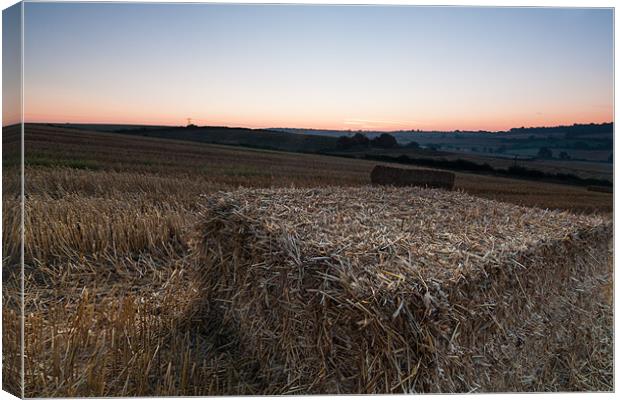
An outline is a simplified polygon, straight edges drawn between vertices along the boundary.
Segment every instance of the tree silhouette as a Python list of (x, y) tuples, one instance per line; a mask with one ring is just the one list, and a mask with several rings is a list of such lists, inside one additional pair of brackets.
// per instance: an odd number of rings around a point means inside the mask
[(338, 149), (344, 150), (359, 146), (364, 147), (368, 147), (370, 142), (368, 138), (364, 135), (360, 133), (356, 133), (353, 137), (346, 136), (342, 136), (338, 138), (336, 145)]
[(553, 157), (552, 151), (547, 147), (542, 147), (540, 149), (539, 148), (538, 157), (542, 158), (546, 158), (548, 159)]
[(370, 141), (364, 134), (357, 132), (352, 138), (354, 145), (360, 145), (358, 146), (368, 147), (370, 142)]
[(393, 148), (398, 146), (398, 143), (396, 139), (391, 135), (386, 133), (382, 133), (381, 135), (371, 140), (371, 144), (373, 147), (386, 148)]

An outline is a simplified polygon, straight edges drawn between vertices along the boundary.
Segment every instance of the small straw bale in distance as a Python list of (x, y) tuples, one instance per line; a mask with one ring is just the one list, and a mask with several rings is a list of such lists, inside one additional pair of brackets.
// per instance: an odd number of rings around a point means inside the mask
[(379, 165), (376, 165), (371, 172), (371, 181), (373, 184), (399, 186), (414, 186), (438, 188), (442, 188), (451, 190), (454, 185), (455, 175), (451, 172), (427, 169), (408, 169), (396, 168)]
[(610, 390), (612, 356), (593, 347), (611, 338), (599, 336), (601, 315), (610, 316), (600, 289), (610, 278), (608, 243), (612, 233), (611, 222), (603, 217), (577, 215), (516, 206), (435, 189), (380, 187), (348, 188), (242, 190), (207, 196), (191, 246), (204, 296), (204, 313), (221, 322), (222, 329), (239, 335), (242, 350), (257, 360), (265, 380), (280, 388), (269, 393), (373, 393), (572, 390), (586, 387), (590, 390)]

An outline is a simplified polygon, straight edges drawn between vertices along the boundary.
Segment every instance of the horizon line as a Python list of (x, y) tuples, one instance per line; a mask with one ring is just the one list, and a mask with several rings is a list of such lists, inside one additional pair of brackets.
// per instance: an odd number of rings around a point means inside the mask
[[(508, 132), (514, 129), (543, 129), (563, 127), (568, 127), (580, 125), (597, 125), (614, 124), (613, 119), (612, 121), (596, 122), (574, 122), (570, 124), (547, 125), (541, 126), (516, 126), (503, 130), (487, 130), (483, 129), (473, 130), (454, 129), (450, 130), (434, 129), (424, 129), (414, 128), (393, 130), (369, 129), (334, 129), (301, 127), (281, 127), (276, 126), (264, 127), (234, 126), (236, 125), (201, 125), (191, 124), (198, 128), (223, 128), (238, 129), (261, 130), (287, 129), (296, 130), (332, 131), (341, 132), (381, 132), (385, 133), (396, 132), (456, 132), (477, 133), (482, 132), (493, 133)], [(52, 122), (30, 121), (22, 121), (11, 124), (3, 125), (2, 128), (14, 126), (14, 125), (29, 124), (76, 125), (108, 125), (131, 126), (185, 128), (190, 125), (162, 124), (149, 124), (113, 122)]]

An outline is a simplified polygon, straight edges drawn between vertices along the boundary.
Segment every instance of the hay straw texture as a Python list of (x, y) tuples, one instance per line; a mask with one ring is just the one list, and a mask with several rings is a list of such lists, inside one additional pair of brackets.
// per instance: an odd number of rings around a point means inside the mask
[(599, 357), (593, 347), (602, 340), (593, 321), (605, 312), (600, 288), (609, 277), (609, 242), (612, 232), (611, 222), (604, 218), (525, 208), (478, 198), (461, 193), (418, 188), (364, 187), (352, 188), (241, 190), (207, 197), (192, 245), (209, 313), (227, 331), (238, 335), (244, 350), (258, 361), (266, 381), (278, 388), (274, 393), (379, 393), (565, 390), (585, 386), (576, 381), (588, 375), (590, 390), (604, 390), (611, 380), (611, 360), (605, 355)]
[(427, 169), (405, 169), (389, 167), (378, 165), (371, 170), (371, 181), (373, 184), (397, 186), (416, 186), (436, 188), (453, 189), (455, 177), (454, 173), (443, 171)]

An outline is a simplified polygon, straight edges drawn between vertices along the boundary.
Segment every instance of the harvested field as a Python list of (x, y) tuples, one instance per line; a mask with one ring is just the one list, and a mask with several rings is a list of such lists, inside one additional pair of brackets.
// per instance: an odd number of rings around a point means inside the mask
[(389, 167), (378, 165), (371, 172), (371, 182), (375, 184), (397, 186), (415, 186), (437, 188), (452, 189), (454, 185), (455, 175), (451, 172), (426, 169), (406, 169)]
[[(60, 195), (59, 188), (68, 191), (86, 189), (89, 195), (95, 191), (105, 196), (125, 190), (142, 193), (146, 196), (157, 198), (166, 197), (176, 199), (182, 196), (184, 203), (194, 203), (198, 194), (220, 190), (229, 190), (239, 187), (292, 187), (357, 186), (370, 184), (370, 171), (379, 163), (364, 160), (223, 146), (143, 137), (54, 128), (36, 124), (27, 124), (25, 137), (26, 165), (32, 168), (27, 172), (26, 193), (43, 193), (51, 191)], [(613, 196), (607, 193), (593, 192), (581, 187), (462, 173), (456, 173), (455, 188), (477, 196), (527, 206), (568, 210), (580, 213), (611, 212), (613, 208)]]
[(588, 186), (588, 190), (590, 191), (608, 193), (613, 193), (613, 189), (612, 187), (600, 186)]
[(220, 323), (220, 329), (237, 334), (244, 353), (257, 359), (267, 380), (280, 389), (277, 393), (351, 393), (608, 390), (612, 382), (611, 359), (600, 348), (609, 345), (610, 309), (605, 300), (605, 286), (611, 275), (609, 253), (612, 228), (611, 219), (520, 207), (438, 190), (360, 187), (312, 189), (241, 190), (207, 197), (192, 244), (197, 276), (201, 283), (203, 313), (212, 324)]
[[(24, 347), (20, 342), (21, 281), (17, 272), (19, 252), (19, 170), (14, 159), (4, 158), (3, 180), (4, 269), (3, 282), (3, 370), (5, 387), (19, 393), (22, 349), (25, 353), (25, 393), (26, 397), (75, 396), (200, 396), (300, 393), (298, 388), (272, 385), (252, 354), (240, 352), (239, 337), (206, 317), (202, 304), (207, 298), (194, 278), (194, 260), (187, 246), (200, 219), (201, 194), (253, 189), (362, 187), (370, 184), (369, 173), (377, 163), (360, 160), (270, 151), (73, 130), (67, 130), (27, 124), (26, 129), (25, 209), (26, 225)], [(570, 186), (457, 173), (455, 188), (474, 195), (529, 206), (566, 209), (576, 213), (611, 213), (613, 195)], [(595, 324), (598, 343), (590, 361), (572, 369), (571, 390), (614, 390), (606, 371), (611, 371), (611, 313), (594, 314), (608, 321)], [(565, 369), (577, 362), (568, 357), (558, 358), (552, 370)], [(606, 280), (607, 304), (611, 304), (611, 279)], [(546, 390), (554, 390), (557, 384), (548, 379)]]

